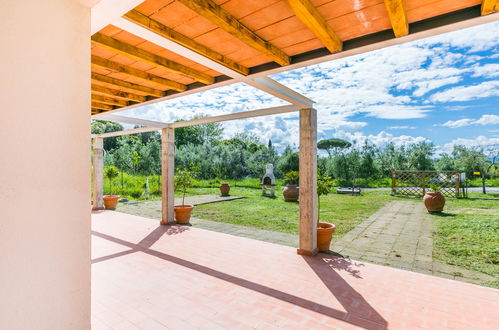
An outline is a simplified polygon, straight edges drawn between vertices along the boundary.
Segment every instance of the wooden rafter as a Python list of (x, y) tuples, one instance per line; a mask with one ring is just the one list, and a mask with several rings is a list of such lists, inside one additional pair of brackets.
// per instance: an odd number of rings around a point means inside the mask
[(124, 15), (125, 18), (134, 23), (144, 27), (162, 36), (196, 52), (231, 69), (247, 76), (250, 70), (227, 57), (205, 46), (182, 34), (146, 16), (135, 10), (133, 10)]
[(295, 14), (314, 34), (326, 47), (332, 54), (342, 50), (342, 42), (341, 40), (312, 3), (308, 0), (287, 0), (287, 2)]
[(385, 4), (390, 20), (394, 34), (397, 37), (408, 35), (409, 32), (409, 28), (405, 4), (405, 0), (384, 0)]
[(143, 102), (147, 101), (147, 97), (126, 92), (114, 89), (109, 88), (102, 86), (93, 84), (90, 89), (94, 92), (105, 94), (105, 95), (127, 100), (139, 102)]
[(214, 82), (214, 78), (206, 74), (194, 69), (150, 52), (108, 36), (101, 33), (96, 33), (91, 38), (94, 43), (99, 46), (136, 60), (160, 67), (172, 72), (186, 76), (205, 84), (211, 84)]
[(121, 73), (131, 77), (138, 78), (142, 80), (158, 84), (173, 90), (180, 91), (185, 91), (187, 87), (184, 85), (177, 82), (154, 75), (134, 68), (129, 66), (125, 65), (109, 60), (93, 55), (92, 54), (91, 60), (93, 66)]
[(497, 0), (482, 0), (481, 11), (481, 15), (486, 15), (494, 13), (498, 11), (499, 11), (499, 1)]
[(162, 97), (166, 94), (163, 91), (144, 86), (132, 83), (122, 80), (103, 75), (92, 72), (91, 77), (92, 80), (101, 82), (109, 84), (118, 87), (126, 88), (132, 90), (138, 91), (149, 95), (158, 97)]
[(113, 106), (104, 104), (97, 102), (92, 101), (91, 106), (93, 109), (102, 110), (113, 110), (114, 108)]
[(119, 106), (120, 107), (124, 107), (128, 105), (128, 102), (123, 100), (120, 100), (115, 98), (103, 96), (102, 95), (92, 94), (92, 100), (103, 104)]
[(177, 0), (181, 3), (219, 27), (229, 33), (243, 42), (247, 45), (257, 50), (280, 65), (290, 65), (290, 60), (289, 56), (276, 46), (265, 40), (260, 37), (250, 29), (243, 24), (221, 7), (211, 0)]

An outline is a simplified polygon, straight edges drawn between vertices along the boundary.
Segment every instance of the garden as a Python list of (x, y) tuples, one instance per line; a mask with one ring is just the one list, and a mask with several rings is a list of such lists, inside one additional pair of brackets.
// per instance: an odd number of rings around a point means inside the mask
[[(220, 183), (227, 182), (231, 187), (230, 194), (244, 198), (227, 202), (199, 205), (194, 208), (192, 216), (204, 220), (291, 234), (298, 234), (299, 202), (285, 202), (281, 190), (289, 183), (296, 183), (299, 155), (295, 146), (274, 147), (271, 141), (264, 143), (254, 136), (239, 134), (231, 138), (222, 138), (222, 128), (218, 123), (176, 129), (176, 146), (175, 159), (176, 173), (190, 176), (185, 196), (208, 195), (220, 195)], [(421, 199), (392, 197), (384, 190), (363, 190), (361, 196), (337, 194), (335, 189), (341, 186), (353, 186), (368, 188), (388, 188), (391, 184), (390, 174), (393, 169), (419, 170), (452, 170), (467, 173), (468, 186), (482, 186), (482, 178), (474, 175), (477, 171), (487, 174), (486, 187), (499, 187), (496, 170), (485, 150), (456, 146), (451, 154), (435, 155), (435, 148), (429, 143), (398, 147), (392, 144), (382, 148), (368, 144), (352, 146), (349, 142), (337, 139), (326, 139), (319, 142), (318, 172), (329, 179), (330, 189), (320, 197), (320, 220), (336, 224), (334, 240), (338, 240), (391, 201), (404, 199), (421, 204)], [(499, 202), (497, 193), (482, 194), (471, 192), (468, 199), (449, 199), (443, 213), (431, 216), (434, 228), (433, 238), (433, 260), (493, 276), (499, 273)], [(105, 139), (105, 181), (104, 190), (106, 194), (117, 194), (130, 201), (159, 201), (161, 197), (161, 167), (160, 156), (161, 146), (159, 134), (155, 132)], [(261, 181), (267, 164), (274, 164), (276, 198), (262, 197)], [(93, 122), (94, 134), (121, 129), (120, 125), (106, 122)], [(483, 284), (495, 287), (499, 286), (496, 280)], [(175, 197), (182, 197), (182, 191), (176, 190)]]

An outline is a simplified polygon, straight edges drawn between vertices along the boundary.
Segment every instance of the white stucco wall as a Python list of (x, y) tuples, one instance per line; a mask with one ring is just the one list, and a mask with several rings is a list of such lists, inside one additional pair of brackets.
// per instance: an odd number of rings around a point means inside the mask
[(0, 15), (0, 250), (0, 329), (89, 329), (90, 325), (90, 173), (89, 165), (90, 147), (89, 131), (90, 101), (90, 10), (83, 1), (64, 0), (36, 1), (2, 0)]

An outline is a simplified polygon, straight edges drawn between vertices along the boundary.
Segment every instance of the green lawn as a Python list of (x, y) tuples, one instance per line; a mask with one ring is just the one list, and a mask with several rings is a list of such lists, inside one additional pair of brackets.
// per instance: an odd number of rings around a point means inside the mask
[[(448, 199), (446, 204), (445, 211), (442, 215), (435, 215), (434, 253), (433, 254), (434, 259), (450, 264), (496, 276), (499, 274), (499, 200), (480, 200)], [(499, 287), (499, 279), (489, 285)]]
[[(207, 204), (198, 206), (194, 209), (193, 216), (203, 219), (259, 228), (269, 230), (295, 234), (298, 234), (298, 221), (299, 203), (284, 202), (282, 195), (278, 187), (276, 191), (277, 198), (273, 199), (261, 196), (261, 190), (256, 189), (235, 187), (231, 189), (231, 195), (243, 196), (247, 198), (226, 203)], [(366, 219), (386, 203), (393, 199), (384, 192), (367, 192), (360, 196), (339, 195), (334, 193), (321, 197), (321, 210), (320, 215), (321, 221), (333, 223), (338, 227), (334, 237), (339, 238)], [(213, 193), (217, 193), (219, 189), (209, 188), (193, 188), (189, 190), (189, 195)]]

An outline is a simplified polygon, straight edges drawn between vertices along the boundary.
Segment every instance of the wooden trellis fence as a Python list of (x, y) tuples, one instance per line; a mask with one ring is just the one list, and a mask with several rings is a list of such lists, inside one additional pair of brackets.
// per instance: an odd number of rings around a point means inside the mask
[(461, 189), (461, 176), (459, 172), (445, 171), (392, 171), (392, 195), (419, 196), (424, 196), (427, 190), (431, 190), (429, 187), (430, 184), (437, 185), (444, 196), (460, 198), (462, 194)]

